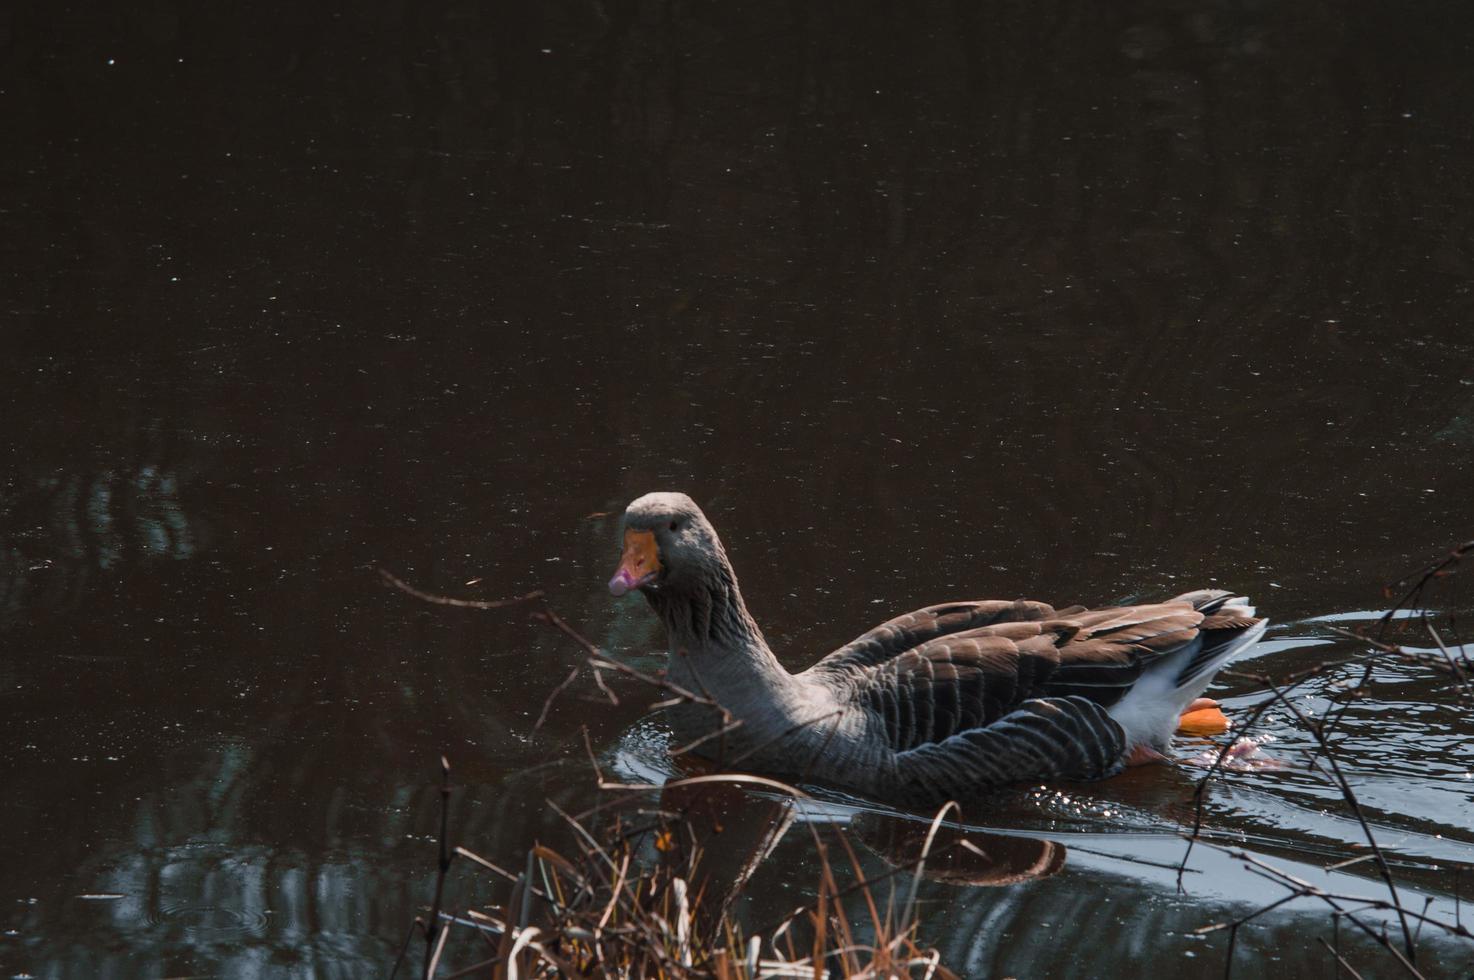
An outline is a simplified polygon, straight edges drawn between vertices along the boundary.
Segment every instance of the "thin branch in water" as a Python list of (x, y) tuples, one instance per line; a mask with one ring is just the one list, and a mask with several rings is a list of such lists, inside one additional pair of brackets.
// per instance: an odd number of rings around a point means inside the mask
[(539, 731), (545, 722), (554, 701), (578, 676), (579, 668), (575, 666), (563, 681), (553, 689), (545, 700), (540, 713), (533, 727), (534, 732)]
[(581, 728), (582, 737), (591, 766), (595, 774), (597, 784), (602, 785), (605, 781), (600, 767), (593, 749), (589, 733), (588, 726), (584, 724)]
[(1421, 606), (1423, 593), (1434, 580), (1448, 577), (1457, 573), (1459, 565), (1464, 558), (1474, 554), (1474, 541), (1468, 541), (1455, 547), (1443, 558), (1398, 579), (1384, 587), (1384, 595), (1391, 598), (1397, 588), (1415, 579), (1412, 584), (1383, 616), (1379, 622), (1379, 635), (1393, 619), (1398, 611), (1411, 606)]
[[(456, 846), (455, 854), (465, 858), (495, 873), (509, 881), (517, 882), (518, 876), (490, 861), (461, 846)], [(554, 901), (551, 897), (533, 887), (534, 893), (545, 900)]]
[(439, 922), (446, 877), (452, 858), (448, 843), (448, 806), (451, 793), (450, 774), (450, 765), (446, 756), (440, 758), (442, 773), (442, 784), (440, 790), (441, 803), (438, 870), (435, 893), (429, 922), (426, 931), (426, 957), (424, 973), (426, 980), (432, 977), (445, 943), (449, 930)]
[[(1340, 894), (1327, 891), (1238, 849), (1218, 848), (1233, 858), (1242, 862), (1248, 871), (1291, 890), (1298, 897), (1313, 897), (1327, 903), (1337, 915), (1344, 917), (1375, 942), (1379, 944), (1414, 977), (1424, 977), (1413, 964), (1389, 939), (1384, 925), (1381, 934), (1340, 903), (1347, 902), (1362, 905), (1367, 909), (1393, 912), (1397, 908), (1386, 900)], [(1448, 933), (1474, 940), (1474, 935), (1418, 913), (1403, 911), (1404, 916), (1426, 922)]]
[(608, 703), (612, 706), (619, 706), (620, 702), (617, 696), (606, 684), (603, 678), (601, 671), (596, 668), (591, 671), (596, 685), (605, 696)]
[(538, 590), (520, 596), (496, 600), (467, 600), (426, 592), (418, 589), (394, 575), (381, 566), (377, 571), (385, 583), (425, 602), (453, 607), (486, 610), (499, 609), (544, 598), (544, 591)]
[[(1463, 559), (1474, 557), (1474, 540), (1454, 549), (1441, 559), (1387, 587), (1389, 599), (1398, 588), (1403, 594), (1379, 620), (1376, 637), (1330, 625), (1330, 631), (1366, 645), (1368, 652), (1324, 662), (1285, 676), (1278, 685), (1265, 675), (1224, 670), (1221, 676), (1248, 679), (1270, 695), (1238, 730), (1241, 737), (1251, 732), (1274, 706), (1282, 707), (1314, 742), (1309, 765), (1334, 785), (1361, 829), (1370, 853), (1330, 864), (1325, 870), (1333, 871), (1371, 860), (1387, 888), (1388, 900), (1336, 895), (1282, 872), (1242, 851), (1225, 851), (1245, 861), (1245, 869), (1289, 889), (1290, 894), (1240, 919), (1199, 930), (1230, 929), (1230, 949), (1238, 928), (1261, 914), (1299, 897), (1314, 897), (1330, 905), (1336, 936), (1335, 947), (1328, 945), (1340, 972), (1342, 967), (1357, 976), (1341, 955), (1338, 924), (1343, 917), (1387, 951), (1411, 976), (1421, 976), (1413, 962), (1424, 926), (1466, 939), (1474, 939), (1461, 920), (1460, 884), (1456, 867), (1454, 925), (1430, 917), (1433, 899), (1427, 897), (1421, 914), (1405, 908), (1388, 858), (1379, 843), (1335, 748), (1334, 735), (1352, 707), (1352, 699), (1370, 688), (1378, 662), (1393, 659), (1451, 676), (1463, 696), (1474, 696), (1474, 657), (1456, 656), (1425, 609), (1425, 592), (1433, 582), (1456, 574)], [(1332, 696), (1333, 708), (1314, 721), (1292, 700), (1292, 692), (1304, 682), (1350, 666), (1359, 668), (1360, 675), (1350, 689)], [(1381, 634), (1404, 608), (1423, 609), (1419, 617), (1437, 652), (1406, 649), (1383, 640)], [(1204, 834), (1206, 788), (1212, 779), (1221, 775), (1233, 743), (1223, 745), (1212, 765), (1196, 786), (1193, 828), (1187, 839), (1188, 847), (1177, 867), (1179, 890), (1194, 845)], [(1385, 920), (1377, 930), (1360, 916), (1372, 910), (1388, 913), (1401, 929), (1401, 943), (1390, 941)], [(1232, 970), (1232, 952), (1224, 968)], [(1204, 839), (1205, 846), (1220, 848)], [(1455, 619), (1448, 616), (1451, 630)]]
[(591, 659), (590, 664), (596, 670), (609, 669), (669, 692), (687, 702), (704, 705), (720, 710), (720, 706), (713, 700), (695, 693), (665, 678), (652, 675), (618, 661), (599, 656)]
[(1469, 694), (1470, 688), (1465, 672), (1455, 660), (1431, 621), (1425, 619), (1424, 624), (1429, 634), (1445, 660), (1450, 672), (1460, 685), (1462, 693)]
[(742, 720), (736, 719), (680, 747), (667, 749), (667, 756), (674, 758), (690, 753), (702, 745), (715, 739), (720, 739), (724, 740), (726, 735), (741, 728), (744, 724)]
[[(1184, 892), (1183, 878), (1195, 844), (1201, 837), (1205, 816), (1206, 789), (1211, 779), (1222, 771), (1234, 743), (1225, 742), (1210, 768), (1197, 782), (1194, 792), (1194, 824), (1183, 856), (1178, 865), (1176, 885), (1179, 892)], [(1238, 737), (1247, 737), (1274, 702), (1267, 699), (1255, 709), (1245, 723), (1239, 727)]]
[(793, 724), (764, 742), (747, 750), (730, 761), (730, 765), (735, 767), (751, 757), (784, 739), (804, 729), (823, 722), (837, 715), (842, 715), (846, 708), (837, 708), (830, 712)]
[(457, 980), (457, 978), (472, 976), (478, 974), (489, 974), (492, 968), (499, 962), (499, 957), (493, 957), (471, 965), (444, 976), (441, 980)]
[(411, 923), (391, 969), (389, 980), (394, 980), (408, 952), (410, 945), (417, 930), (423, 926), (421, 920), (416, 917)]
[(434, 977), (451, 931), (447, 926), (440, 923), (437, 915), (433, 920), (433, 928), (438, 934), (438, 938), (434, 944), (433, 951), (429, 957), (425, 970), (425, 980), (429, 980)]
[(1324, 751), (1324, 755), (1344, 800), (1359, 824), (1375, 859), (1377, 867), (1389, 890), (1399, 921), (1404, 940), (1404, 950), (1410, 961), (1415, 959), (1414, 943), (1389, 864), (1362, 810), (1359, 800), (1352, 789), (1328, 743), (1324, 732), (1317, 726), (1313, 726), (1294, 703), (1287, 698), (1266, 676), (1262, 682), (1286, 709), (1290, 711)]
[[(544, 608), (531, 614), (531, 618), (548, 623), (553, 626), (580, 645), (592, 657), (602, 657), (603, 653), (599, 648), (570, 625), (544, 602)], [(532, 593), (535, 598), (543, 598), (542, 593)]]
[(1304, 897), (1297, 893), (1293, 893), (1282, 897), (1269, 905), (1262, 907), (1231, 921), (1219, 923), (1195, 929), (1194, 934), (1202, 935), (1226, 929), (1234, 929), (1249, 922), (1262, 915), (1298, 898)]
[(840, 723), (843, 719), (849, 707), (842, 706), (822, 720), (837, 716), (836, 724), (831, 726), (822, 743), (812, 752), (808, 761), (799, 776), (797, 781), (802, 782), (807, 779), (813, 767), (823, 755), (840, 727)]
[(1338, 951), (1325, 941), (1324, 937), (1317, 936), (1317, 941), (1331, 953), (1337, 963), (1337, 977), (1343, 968), (1354, 980), (1364, 980), (1361, 976), (1344, 958)]

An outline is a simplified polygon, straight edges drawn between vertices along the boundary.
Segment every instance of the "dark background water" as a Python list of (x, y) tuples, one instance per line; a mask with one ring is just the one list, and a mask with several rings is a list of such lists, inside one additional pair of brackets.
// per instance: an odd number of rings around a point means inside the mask
[[(649, 613), (602, 590), (617, 553), (611, 512), (650, 488), (686, 489), (709, 510), (775, 649), (795, 669), (888, 615), (943, 598), (1018, 595), (1092, 604), (1219, 583), (1251, 594), (1280, 627), (1259, 666), (1286, 671), (1355, 650), (1307, 619), (1379, 608), (1381, 584), (1470, 534), (1474, 485), (1474, 12), (1459, 4), (994, 4), (383, 3), (200, 7), (160, 1), (113, 7), (24, 4), (0, 10), (0, 276), (0, 696), (1, 763), (0, 969), (39, 976), (360, 975), (383, 970), (432, 882), (436, 757), (454, 760), (458, 837), (483, 854), (509, 856), (558, 829), (542, 800), (593, 798), (579, 726), (601, 752), (639, 754), (640, 698), (596, 708), (583, 681), (531, 732), (544, 698), (582, 654), (519, 610), (479, 615), (431, 608), (380, 587), (379, 563), (429, 588), (489, 599), (537, 588), (596, 641), (649, 667), (661, 640)], [(1265, 887), (1226, 862), (1194, 896), (1121, 861), (1075, 859), (1055, 879), (1003, 890), (931, 887), (928, 935), (964, 975), (1221, 970), (1221, 937), (1194, 939), (1190, 930), (1248, 906)], [(1468, 724), (1448, 683), (1411, 669), (1385, 676), (1347, 724), (1358, 784), (1416, 888), (1446, 899), (1453, 865), (1474, 860)], [(1242, 778), (1215, 800), (1213, 818), (1277, 855), (1320, 867), (1361, 837), (1309, 774)], [(1188, 779), (1162, 770), (1100, 789), (1088, 807), (1048, 800), (1027, 824), (1107, 835), (1111, 802), (1138, 815), (1121, 853), (1173, 862)], [(1329, 969), (1322, 911), (1295, 905), (1241, 936), (1240, 955), (1292, 971)], [(813, 872), (798, 840), (753, 881), (749, 904), (786, 908)], [(465, 881), (458, 902), (505, 898), (492, 884)], [(1458, 976), (1462, 952), (1443, 951), (1429, 971)], [(1240, 710), (1256, 696), (1225, 684)]]

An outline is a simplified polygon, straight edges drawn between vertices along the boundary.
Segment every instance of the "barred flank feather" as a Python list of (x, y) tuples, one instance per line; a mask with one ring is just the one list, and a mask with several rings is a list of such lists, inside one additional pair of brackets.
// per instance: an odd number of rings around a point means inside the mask
[(963, 732), (940, 742), (925, 744), (897, 755), (897, 762), (904, 776), (907, 800), (927, 804), (938, 799), (964, 799), (1013, 782), (1046, 778), (1098, 779), (1121, 771), (1125, 747), (1122, 731), (1100, 706), (1082, 697), (1030, 699), (992, 725)]

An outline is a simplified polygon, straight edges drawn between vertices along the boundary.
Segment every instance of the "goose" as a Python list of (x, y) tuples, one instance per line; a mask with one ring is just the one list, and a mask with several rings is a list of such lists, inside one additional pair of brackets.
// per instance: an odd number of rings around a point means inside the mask
[(621, 557), (608, 589), (616, 598), (638, 590), (663, 622), (669, 643), (664, 682), (678, 695), (668, 707), (670, 724), (683, 746), (724, 766), (784, 776), (908, 807), (977, 798), (1012, 783), (1055, 779), (1094, 780), (1116, 775), (1128, 765), (1167, 760), (1168, 745), (1185, 714), (1199, 730), (1226, 729), (1228, 720), (1202, 694), (1217, 670), (1258, 640), (1267, 625), (1246, 598), (1221, 590), (1196, 590), (1159, 603), (1088, 609), (1080, 605), (1061, 609), (1033, 600), (973, 600), (932, 605), (884, 622), (795, 674), (780, 664), (744, 602), (735, 573), (716, 530), (695, 502), (683, 493), (655, 492), (634, 499), (620, 518)]

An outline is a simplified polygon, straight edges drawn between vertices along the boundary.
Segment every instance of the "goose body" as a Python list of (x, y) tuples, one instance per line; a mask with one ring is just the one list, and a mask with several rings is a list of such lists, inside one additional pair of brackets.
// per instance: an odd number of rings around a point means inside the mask
[(724, 765), (820, 782), (900, 805), (925, 805), (972, 797), (1013, 782), (1054, 778), (1097, 779), (1118, 773), (1131, 757), (1156, 757), (1167, 748), (1180, 716), (1206, 687), (1217, 670), (1260, 637), (1266, 625), (1246, 599), (1218, 590), (1193, 591), (1161, 603), (1091, 609), (1024, 600), (977, 600), (930, 606), (884, 622), (795, 675), (781, 666), (743, 602), (735, 574), (715, 530), (696, 504), (682, 493), (650, 493), (630, 503), (621, 520), (624, 552), (609, 589), (618, 596), (638, 589), (664, 622), (669, 642), (667, 680), (696, 696), (669, 709), (678, 739)]

